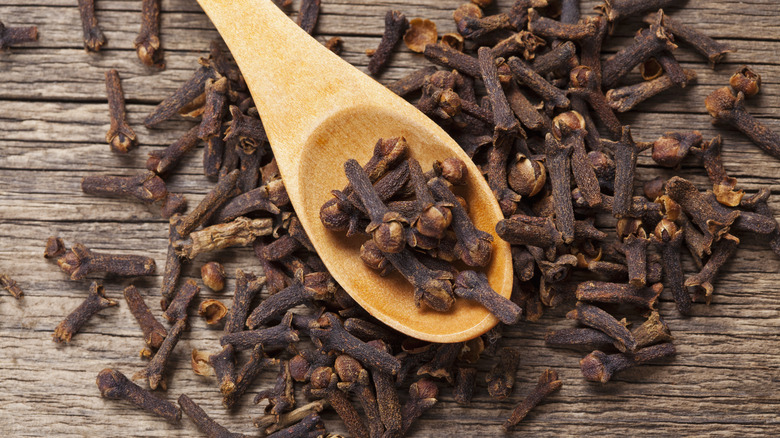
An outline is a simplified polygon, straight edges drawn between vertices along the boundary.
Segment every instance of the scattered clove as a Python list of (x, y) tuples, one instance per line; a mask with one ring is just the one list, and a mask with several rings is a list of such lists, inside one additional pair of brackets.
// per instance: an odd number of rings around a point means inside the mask
[(89, 295), (82, 304), (75, 309), (55, 328), (52, 339), (56, 342), (62, 342), (69, 343), (73, 335), (79, 332), (82, 326), (87, 323), (90, 318), (101, 310), (109, 307), (116, 306), (117, 302), (105, 297), (103, 286), (97, 282), (91, 282)]
[[(136, 144), (136, 134), (128, 124), (126, 119), (125, 100), (118, 73), (116, 69), (111, 69), (105, 73), (106, 89), (110, 120), (110, 127), (106, 135), (106, 140), (114, 152), (126, 153)], [(79, 0), (80, 6), (83, 4), (93, 4), (93, 0)], [(97, 48), (91, 50), (99, 50), (99, 45)], [(88, 9), (93, 9), (91, 5)]]
[(149, 67), (164, 68), (163, 55), (161, 48), (159, 33), (160, 33), (160, 0), (142, 0), (141, 7), (141, 27), (139, 33), (134, 42), (134, 47), (141, 62)]
[(559, 380), (557, 372), (553, 370), (547, 369), (541, 375), (537, 384), (533, 390), (513, 411), (509, 418), (502, 425), (505, 430), (509, 431), (518, 425), (527, 415), (535, 407), (545, 398), (562, 387), (562, 381)]
[(164, 418), (171, 423), (176, 423), (180, 421), (181, 415), (181, 410), (175, 405), (154, 395), (150, 392), (140, 387), (132, 382), (121, 372), (110, 369), (104, 369), (98, 374), (96, 382), (102, 396), (106, 398), (126, 400), (149, 412)]

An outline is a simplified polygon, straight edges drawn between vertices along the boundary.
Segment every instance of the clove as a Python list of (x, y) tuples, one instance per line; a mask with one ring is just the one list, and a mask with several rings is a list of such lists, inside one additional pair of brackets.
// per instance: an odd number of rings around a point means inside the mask
[[(110, 126), (106, 136), (106, 141), (114, 152), (127, 153), (136, 143), (136, 134), (128, 124), (126, 119), (125, 102), (124, 96), (120, 81), (119, 75), (116, 69), (110, 69), (105, 74), (106, 89), (110, 121)], [(92, 4), (94, 0), (80, 0), (79, 4)]]
[(116, 306), (117, 302), (105, 297), (103, 286), (99, 283), (93, 281), (90, 287), (90, 291), (88, 297), (61, 322), (55, 329), (53, 335), (54, 342), (62, 342), (69, 343), (73, 335), (79, 332), (82, 326), (87, 323), (90, 318), (101, 310), (109, 307)]

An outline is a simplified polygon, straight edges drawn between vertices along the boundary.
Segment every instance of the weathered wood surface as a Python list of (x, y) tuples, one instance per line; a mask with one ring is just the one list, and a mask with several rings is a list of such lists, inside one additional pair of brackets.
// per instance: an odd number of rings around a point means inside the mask
[[(119, 402), (101, 399), (94, 382), (98, 371), (109, 366), (130, 375), (145, 366), (138, 354), (143, 338), (124, 301), (95, 317), (69, 345), (55, 345), (50, 338), (55, 325), (85, 297), (89, 281), (74, 282), (41, 257), (46, 236), (59, 235), (69, 243), (81, 241), (93, 249), (151, 255), (163, 271), (168, 226), (146, 206), (83, 195), (79, 179), (93, 173), (129, 174), (142, 169), (148, 152), (170, 143), (186, 130), (186, 122), (165, 123), (162, 129), (146, 130), (141, 123), (144, 116), (196, 68), (196, 57), (204, 54), (217, 34), (194, 0), (163, 0), (162, 37), (167, 68), (161, 72), (143, 67), (131, 47), (138, 29), (140, 1), (98, 0), (98, 19), (109, 41), (100, 54), (84, 53), (75, 0), (16, 0), (0, 4), (0, 17), (6, 25), (39, 25), (40, 42), (0, 55), (0, 270), (18, 280), (26, 295), (19, 303), (0, 291), (0, 425), (8, 436), (191, 436), (197, 432), (189, 419), (175, 427)], [(559, 370), (564, 388), (528, 416), (518, 434), (549, 436), (709, 435), (718, 436), (780, 435), (780, 261), (759, 239), (745, 238), (734, 260), (723, 268), (711, 306), (694, 305), (694, 317), (679, 319), (667, 291), (660, 307), (676, 338), (678, 354), (673, 361), (625, 372), (604, 386), (583, 381), (577, 364), (582, 354), (543, 347), (544, 332), (572, 325), (563, 318), (569, 304), (548, 312), (538, 323), (523, 324), (505, 333), (505, 343), (524, 350), (513, 396), (499, 404), (488, 397), (482, 380), (471, 408), (454, 404), (449, 387), (442, 390), (439, 404), (416, 425), (413, 436), (500, 436), (500, 424), (547, 366)], [(763, 93), (748, 107), (769, 125), (780, 130), (780, 61), (779, 3), (774, 0), (689, 0), (687, 9), (674, 11), (674, 16), (739, 49), (713, 72), (696, 54), (684, 48), (677, 52), (684, 66), (698, 72), (698, 84), (681, 92), (656, 97), (620, 119), (633, 125), (637, 138), (650, 141), (666, 130), (698, 128), (707, 137), (723, 133), (726, 168), (750, 192), (766, 186), (775, 190), (770, 206), (780, 215), (776, 178), (780, 173), (780, 162), (766, 156), (735, 131), (713, 127), (702, 103), (706, 94), (725, 83), (740, 64), (752, 64), (764, 77)], [(368, 60), (363, 51), (376, 46), (381, 35), (384, 12), (391, 7), (436, 21), (441, 33), (455, 29), (450, 16), (461, 0), (325, 0), (316, 34), (321, 41), (337, 35), (345, 38), (344, 58), (364, 70)], [(248, 395), (239, 409), (229, 414), (220, 406), (217, 387), (208, 379), (191, 374), (188, 352), (193, 348), (216, 352), (220, 332), (207, 327), (201, 318), (192, 318), (192, 325), (175, 351), (169, 390), (161, 395), (173, 401), (184, 392), (233, 431), (256, 435), (251, 419), (261, 414)], [(128, 102), (129, 119), (142, 145), (124, 158), (110, 152), (103, 139), (108, 125), (103, 76), (108, 67), (119, 69)], [(184, 193), (194, 206), (212, 185), (200, 172), (200, 152), (187, 157), (168, 183), (172, 191)], [(223, 294), (202, 290), (201, 297), (230, 301), (236, 267), (260, 273), (247, 249), (219, 253), (231, 278)], [(388, 82), (422, 63), (420, 56), (402, 48), (379, 80)], [(156, 312), (160, 275), (133, 281)], [(607, 51), (626, 43), (637, 27), (637, 22), (619, 27)], [(129, 281), (106, 280), (107, 295), (118, 300)], [(701, 185), (707, 179), (692, 160), (680, 170)], [(642, 156), (640, 179), (675, 173), (643, 169), (653, 164)], [(208, 259), (201, 256), (184, 270), (187, 278), (199, 278), (197, 268)], [(274, 370), (264, 373), (250, 392), (272, 385)], [(337, 420), (327, 416), (330, 429), (342, 430)], [(596, 1), (584, 1), (586, 15)], [(485, 360), (479, 367), (484, 372), (491, 364)], [(506, 8), (511, 0), (497, 1)]]

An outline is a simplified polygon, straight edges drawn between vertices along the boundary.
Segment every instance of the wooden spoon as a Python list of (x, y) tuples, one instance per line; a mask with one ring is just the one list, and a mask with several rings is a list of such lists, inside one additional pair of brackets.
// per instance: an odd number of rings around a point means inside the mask
[(365, 164), (377, 139), (404, 136), (409, 143), (412, 156), (427, 168), (433, 161), (455, 156), (467, 163), (469, 178), (464, 194), (469, 203), (470, 213), (476, 226), (494, 236), (492, 261), (486, 269), (491, 286), (503, 296), (510, 297), (513, 278), (509, 245), (495, 234), (495, 225), (502, 216), (498, 203), (478, 169), (452, 138), (436, 124), (413, 106), (330, 51), (300, 28), (269, 0), (198, 0), (228, 46), (241, 70), (261, 117), (292, 205), (319, 255), (336, 281), (368, 312), (389, 326), (412, 337), (433, 342), (459, 342), (476, 337), (494, 326), (498, 321), (480, 305), (460, 298), (450, 312), (442, 313), (414, 306), (412, 287), (398, 274), (382, 277), (364, 265), (359, 257), (360, 241), (326, 230), (319, 220), (320, 206), (332, 196), (330, 192), (346, 185), (343, 163), (351, 157)]

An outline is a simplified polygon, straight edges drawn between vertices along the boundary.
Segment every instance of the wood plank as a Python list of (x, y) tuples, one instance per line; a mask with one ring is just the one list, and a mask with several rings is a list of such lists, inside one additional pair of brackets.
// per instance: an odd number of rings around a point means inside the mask
[[(83, 52), (77, 8), (72, 0), (11, 0), (0, 5), (0, 15), (6, 25), (39, 25), (40, 41), (0, 55), (0, 269), (17, 280), (27, 295), (19, 303), (0, 291), (0, 422), (10, 436), (191, 436), (197, 433), (189, 419), (175, 427), (122, 403), (100, 398), (94, 380), (101, 368), (112, 367), (131, 375), (146, 364), (137, 354), (142, 345), (141, 333), (120, 295), (126, 284), (135, 283), (155, 313), (166, 248), (167, 225), (151, 207), (120, 200), (85, 196), (80, 189), (81, 177), (91, 174), (131, 174), (143, 170), (148, 153), (172, 142), (192, 124), (175, 120), (151, 131), (141, 126), (149, 111), (188, 77), (217, 34), (193, 0), (163, 0), (162, 37), (167, 69), (161, 72), (141, 66), (131, 46), (138, 29), (140, 3), (136, 0), (98, 0), (96, 13), (109, 42), (100, 55)], [(659, 308), (675, 334), (679, 354), (673, 360), (623, 372), (605, 386), (583, 381), (577, 361), (586, 353), (547, 348), (542, 341), (547, 330), (573, 326), (564, 317), (572, 302), (549, 311), (538, 323), (525, 323), (506, 331), (504, 345), (522, 348), (523, 354), (513, 395), (501, 403), (488, 398), (483, 377), (493, 360), (481, 361), (477, 393), (470, 408), (455, 405), (450, 388), (443, 384), (439, 403), (414, 427), (412, 437), (501, 436), (500, 423), (531, 388), (542, 369), (552, 367), (560, 372), (565, 387), (530, 414), (516, 433), (538, 436), (638, 436), (775, 436), (779, 434), (780, 322), (778, 259), (760, 238), (746, 237), (733, 260), (722, 268), (711, 306), (695, 305), (691, 318), (678, 317), (668, 291), (663, 294)], [(723, 134), (726, 169), (750, 193), (765, 186), (775, 190), (769, 206), (780, 214), (780, 161), (769, 159), (739, 133), (712, 125), (702, 103), (708, 93), (727, 82), (729, 76), (740, 64), (752, 64), (764, 75), (762, 94), (747, 107), (770, 126), (780, 130), (780, 62), (779, 3), (774, 0), (688, 0), (686, 8), (668, 11), (675, 17), (739, 49), (714, 71), (710, 70), (698, 55), (683, 47), (676, 54), (685, 67), (699, 72), (699, 83), (680, 93), (657, 96), (620, 119), (634, 128), (639, 139), (651, 141), (665, 131), (699, 129), (706, 138)], [(144, 254), (156, 259), (158, 274), (133, 281), (106, 277), (107, 294), (121, 304), (98, 315), (65, 347), (51, 342), (52, 329), (84, 298), (91, 279), (74, 282), (41, 255), (48, 235), (61, 235), (68, 244), (79, 241), (98, 251)], [(322, 41), (333, 35), (345, 38), (344, 59), (364, 70), (369, 60), (364, 50), (376, 47), (382, 33), (384, 12), (390, 7), (436, 21), (441, 33), (455, 30), (451, 11), (466, 0), (394, 0), (388, 3), (359, 0), (325, 0), (316, 36)], [(214, 380), (192, 374), (188, 354), (194, 348), (217, 352), (220, 333), (195, 316), (173, 356), (169, 390), (159, 394), (171, 400), (186, 392), (213, 417), (237, 432), (258, 435), (251, 422), (263, 409), (251, 404), (252, 394), (273, 384), (275, 369), (263, 373), (234, 413), (222, 409)], [(140, 138), (140, 146), (124, 158), (110, 152), (104, 140), (108, 123), (103, 74), (109, 68), (119, 69), (128, 102), (128, 118)], [(198, 280), (200, 265), (212, 259), (224, 263), (229, 284), (221, 294), (204, 289), (200, 299), (214, 298), (230, 304), (237, 267), (261, 273), (249, 249), (236, 249), (198, 258), (185, 266), (184, 277)], [(171, 191), (184, 194), (193, 207), (214, 184), (201, 174), (201, 147), (187, 156), (167, 182)], [(640, 157), (638, 185), (656, 175), (684, 174), (702, 188), (708, 180), (694, 159), (687, 159), (680, 170), (658, 170), (647, 155)], [(420, 56), (401, 46), (380, 81), (387, 83), (424, 64)], [(640, 23), (633, 19), (617, 28), (604, 56), (629, 42)], [(325, 417), (330, 431), (344, 431), (332, 412)], [(599, 2), (582, 1), (586, 14)], [(498, 7), (506, 9), (513, 0), (497, 0)], [(686, 270), (693, 273), (693, 265), (686, 259)]]

